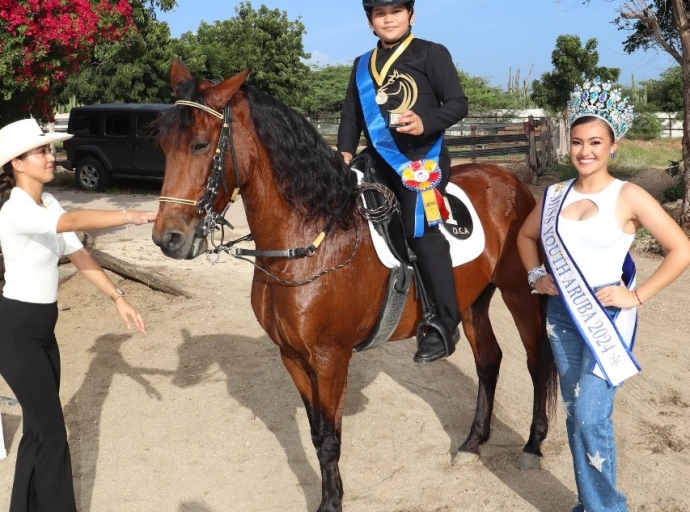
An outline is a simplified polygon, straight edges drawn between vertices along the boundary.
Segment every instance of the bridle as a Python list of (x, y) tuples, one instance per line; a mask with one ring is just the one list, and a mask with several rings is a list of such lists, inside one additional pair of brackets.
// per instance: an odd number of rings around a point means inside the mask
[[(225, 157), (228, 144), (232, 139), (232, 112), (229, 102), (221, 113), (203, 104), (179, 99), (174, 105), (185, 105), (203, 110), (222, 121), (221, 132), (213, 158), (213, 167), (206, 188), (200, 200), (195, 200), (164, 196), (159, 197), (159, 202), (164, 202), (188, 205), (196, 208), (199, 214), (204, 214), (204, 218), (200, 221), (195, 230), (197, 236), (204, 238), (210, 233), (214, 232), (217, 226), (227, 226), (233, 230), (233, 226), (224, 218), (225, 210), (221, 215), (212, 208), (221, 182), (226, 192), (229, 186), (225, 177)], [(239, 179), (239, 173), (234, 144), (230, 144), (230, 148), (235, 174), (235, 188), (227, 207), (234, 202), (240, 190)]]
[[(240, 191), (240, 176), (232, 133), (232, 111), (230, 103), (226, 104), (222, 113), (204, 104), (185, 100), (177, 100), (174, 105), (188, 106), (202, 110), (222, 121), (221, 131), (213, 159), (213, 168), (201, 199), (196, 200), (166, 196), (159, 196), (159, 202), (180, 204), (195, 207), (198, 213), (205, 215), (195, 229), (195, 234), (202, 239), (210, 234), (213, 248), (206, 251), (207, 256), (214, 254), (219, 256), (220, 252), (230, 253), (230, 249), (238, 243), (245, 241), (253, 240), (252, 233), (224, 243), (224, 226), (235, 229), (224, 217), (230, 204), (234, 203)], [(359, 245), (359, 231), (356, 226), (356, 239), (352, 254), (345, 262), (303, 281), (289, 281), (278, 277), (243, 256), (260, 257), (274, 257), (293, 258), (307, 256), (313, 256), (327, 235), (336, 223), (348, 202), (345, 201), (309, 246), (282, 250), (256, 250), (235, 248), (234, 257), (248, 261), (268, 275), (285, 284), (294, 285), (306, 284), (327, 273), (347, 265), (353, 259)], [(235, 188), (223, 213), (216, 212), (213, 207), (221, 183), (227, 192), (228, 186), (225, 176), (225, 156), (229, 143), (235, 176)], [(222, 230), (220, 244), (216, 245), (213, 234), (218, 229)]]

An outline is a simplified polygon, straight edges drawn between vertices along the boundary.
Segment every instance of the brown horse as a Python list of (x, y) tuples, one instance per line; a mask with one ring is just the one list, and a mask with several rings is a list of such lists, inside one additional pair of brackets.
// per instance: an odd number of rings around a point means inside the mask
[[(173, 61), (170, 81), (179, 102), (159, 118), (160, 141), (167, 159), (158, 218), (153, 229), (153, 240), (167, 256), (179, 259), (196, 257), (208, 250), (206, 235), (224, 220), (219, 215), (233, 198), (233, 187), (240, 190), (249, 226), (258, 251), (278, 251), (257, 256), (251, 296), (252, 306), (259, 323), (280, 349), (281, 357), (305, 404), (322, 476), (321, 512), (342, 510), (343, 489), (338, 465), (341, 449), (341, 424), (346, 394), (348, 367), (354, 348), (370, 334), (383, 301), (389, 270), (379, 263), (366, 224), (355, 208), (353, 177), (340, 158), (307, 120), (270, 96), (244, 83), (248, 70), (218, 83), (193, 78), (182, 61)], [(516, 233), (535, 203), (530, 191), (512, 174), (490, 163), (455, 166), (451, 180), (463, 189), (475, 205), (486, 234), (486, 247), (479, 257), (454, 269), (464, 332), (472, 348), (479, 380), (477, 403), (472, 429), (456, 455), (478, 457), (480, 445), (488, 440), (496, 386), (502, 354), (489, 321), (489, 304), (497, 287), (513, 317), (527, 354), (527, 366), (534, 386), (532, 424), (519, 464), (525, 468), (539, 466), (541, 454), (540, 446), (548, 431), (547, 410), (554, 400), (556, 383), (552, 354), (545, 334), (539, 298), (531, 293), (516, 248)], [(411, 292), (400, 323), (390, 339), (399, 340), (414, 336), (422, 315), (422, 307)]]

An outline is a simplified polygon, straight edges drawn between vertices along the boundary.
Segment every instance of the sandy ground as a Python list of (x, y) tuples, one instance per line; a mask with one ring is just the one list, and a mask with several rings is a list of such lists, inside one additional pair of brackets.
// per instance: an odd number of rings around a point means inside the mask
[[(56, 327), (63, 363), (62, 398), (68, 426), (80, 512), (142, 512), (315, 511), (320, 501), (320, 476), (304, 409), (276, 348), (255, 321), (249, 302), (252, 266), (226, 256), (213, 265), (203, 257), (189, 262), (166, 259), (150, 241), (150, 227), (118, 228), (97, 236), (96, 246), (112, 255), (162, 273), (190, 291), (193, 298), (174, 297), (113, 275), (115, 281), (142, 311), (150, 329), (145, 336), (125, 329), (110, 302), (77, 274), (60, 286), (59, 301), (65, 308)], [(414, 340), (393, 343), (355, 356), (351, 364), (340, 467), (345, 489), (344, 509), (349, 512), (515, 511), (568, 512), (576, 497), (562, 411), (553, 418), (541, 470), (523, 472), (513, 467), (528, 434), (531, 405), (531, 386), (525, 366), (525, 354), (505, 307), (496, 295), (491, 310), (493, 324), (504, 353), (491, 438), (482, 450), (480, 461), (465, 467), (450, 466), (450, 457), (469, 431), (473, 413), (477, 381), (470, 349), (464, 342), (448, 360), (421, 366), (412, 362)], [(687, 345), (690, 329), (686, 308), (690, 277), (688, 273), (643, 307), (636, 354), (644, 370), (620, 389), (614, 417), (620, 453), (619, 486), (627, 493), (631, 512), (688, 512), (690, 506), (690, 357)], [(8, 457), (0, 462), (0, 510), (7, 510), (17, 446), (21, 436), (21, 408), (0, 403)], [(99, 196), (58, 190), (54, 193), (66, 208), (157, 208), (155, 195)], [(642, 279), (654, 270), (660, 258), (637, 254), (638, 270)], [(230, 215), (239, 235), (248, 232), (240, 206), (235, 205)], [(12, 394), (0, 380), (0, 397)], [(664, 178), (658, 173), (650, 178), (650, 187)]]

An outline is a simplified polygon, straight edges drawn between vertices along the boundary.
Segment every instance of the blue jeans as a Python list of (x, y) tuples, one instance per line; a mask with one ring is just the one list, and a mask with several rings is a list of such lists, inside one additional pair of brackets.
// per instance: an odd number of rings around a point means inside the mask
[[(567, 433), (574, 466), (578, 505), (571, 512), (627, 512), (626, 497), (616, 489), (616, 475), (617, 471), (615, 439), (612, 419), (613, 403), (616, 390), (605, 381), (592, 373), (594, 358), (573, 321), (560, 296), (550, 296), (548, 305), (547, 328), (559, 376), (563, 403), (566, 415)], [(617, 308), (606, 308), (609, 314), (614, 314)]]

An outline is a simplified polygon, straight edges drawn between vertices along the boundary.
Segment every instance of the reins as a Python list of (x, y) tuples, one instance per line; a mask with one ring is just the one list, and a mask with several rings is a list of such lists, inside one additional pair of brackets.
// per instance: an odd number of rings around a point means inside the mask
[[(348, 203), (344, 202), (309, 246), (280, 250), (259, 250), (236, 248), (234, 254), (229, 251), (238, 243), (254, 239), (251, 233), (237, 239), (224, 242), (225, 226), (234, 229), (224, 216), (230, 205), (234, 202), (240, 190), (240, 178), (232, 132), (232, 110), (229, 102), (225, 107), (222, 113), (203, 104), (185, 100), (178, 100), (174, 104), (200, 109), (222, 121), (222, 128), (213, 159), (213, 168), (203, 195), (198, 201), (189, 199), (166, 196), (160, 196), (159, 201), (196, 207), (198, 213), (205, 215), (195, 231), (198, 237), (205, 237), (210, 234), (213, 248), (205, 251), (210, 262), (210, 255), (214, 254), (218, 256), (223, 252), (253, 264), (257, 268), (282, 283), (292, 285), (306, 284), (327, 273), (347, 265), (353, 259), (359, 245), (359, 232), (356, 228), (356, 239), (352, 254), (345, 262), (303, 281), (288, 281), (276, 276), (244, 256), (264, 258), (295, 258), (314, 255), (323, 241), (334, 226)], [(225, 176), (225, 155), (229, 143), (235, 175), (235, 186), (230, 201), (221, 215), (212, 208), (217, 195), (220, 183), (228, 191), (228, 185)], [(213, 235), (216, 229), (221, 229), (221, 240), (217, 246)]]

